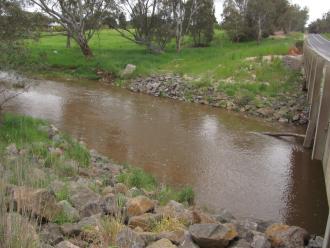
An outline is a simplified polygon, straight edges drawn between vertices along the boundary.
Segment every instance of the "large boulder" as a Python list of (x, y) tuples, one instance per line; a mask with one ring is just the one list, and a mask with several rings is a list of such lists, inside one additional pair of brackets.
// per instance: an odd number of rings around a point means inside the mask
[(135, 229), (134, 228), (138, 227), (142, 228), (143, 231), (149, 231), (152, 225), (156, 222), (161, 220), (162, 216), (158, 214), (148, 213), (143, 214), (138, 216), (132, 216), (129, 220), (128, 224), (131, 228)]
[(153, 211), (155, 207), (155, 202), (144, 196), (137, 196), (137, 197), (130, 199), (127, 203), (127, 212), (128, 216), (136, 216), (149, 212)]
[(147, 246), (147, 248), (174, 248), (178, 246), (173, 245), (170, 240), (166, 239), (161, 239)]
[(284, 247), (289, 248), (300, 248), (304, 247), (307, 243), (309, 239), (309, 235), (306, 230), (303, 229), (299, 227), (285, 225), (283, 224), (274, 224), (267, 228), (266, 232), (267, 238), (271, 241), (272, 247), (276, 248), (280, 248)]
[(125, 227), (122, 231), (118, 233), (116, 240), (116, 244), (118, 247), (119, 248), (144, 248), (146, 244), (145, 243), (145, 242), (139, 235), (129, 228)]
[(49, 221), (53, 220), (61, 211), (61, 208), (57, 204), (55, 194), (45, 189), (35, 189), (27, 187), (15, 187), (11, 189), (11, 199), (14, 204), (15, 208), (19, 211), (28, 213)]
[(195, 224), (191, 226), (190, 226), (189, 230), (195, 243), (201, 247), (202, 248), (223, 248), (228, 246), (230, 242), (238, 236), (237, 232), (232, 224)]
[(78, 183), (71, 183), (69, 187), (70, 199), (70, 201), (75, 208), (78, 209), (81, 217), (86, 217), (91, 216), (97, 214), (101, 212), (101, 207), (99, 206), (100, 202), (100, 195), (96, 193), (86, 186), (82, 184)]
[(194, 223), (194, 217), (192, 211), (189, 210), (184, 207), (184, 205), (175, 201), (171, 200), (165, 207), (158, 208), (156, 211), (156, 212), (161, 214), (165, 217), (168, 217), (176, 219), (183, 222), (183, 223), (192, 224)]

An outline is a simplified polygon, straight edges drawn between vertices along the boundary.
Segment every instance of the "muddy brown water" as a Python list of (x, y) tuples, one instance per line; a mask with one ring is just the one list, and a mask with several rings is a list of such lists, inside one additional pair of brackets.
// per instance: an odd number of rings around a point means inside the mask
[[(89, 148), (95, 149), (119, 163), (126, 163), (141, 167), (150, 172), (162, 182), (175, 186), (191, 185), (196, 193), (196, 204), (216, 213), (223, 208), (227, 208), (237, 216), (270, 219), (304, 227), (312, 233), (323, 234), (328, 213), (327, 203), (321, 163), (310, 160), (310, 151), (303, 149), (298, 140), (292, 139), (279, 139), (255, 134), (250, 132), (284, 130), (292, 128), (281, 126), (274, 127), (268, 123), (210, 107), (176, 101), (139, 94), (93, 82), (61, 82), (43, 81), (10, 103), (7, 110), (18, 113), (46, 119), (61, 129), (86, 142)], [(304, 130), (293, 129), (298, 133)]]

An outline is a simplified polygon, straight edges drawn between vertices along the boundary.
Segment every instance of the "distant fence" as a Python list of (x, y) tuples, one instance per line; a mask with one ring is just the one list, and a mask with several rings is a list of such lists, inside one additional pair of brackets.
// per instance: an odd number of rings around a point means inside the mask
[[(330, 206), (330, 128), (330, 69), (330, 61), (328, 60), (312, 47), (306, 39), (304, 46), (304, 66), (306, 82), (305, 83), (304, 88), (308, 90), (308, 102), (310, 109), (309, 118), (309, 122), (303, 147), (312, 148), (313, 146), (312, 159), (321, 160), (323, 163), (323, 169), (325, 178), (328, 203)], [(330, 217), (329, 215), (327, 228), (323, 248), (330, 248)]]

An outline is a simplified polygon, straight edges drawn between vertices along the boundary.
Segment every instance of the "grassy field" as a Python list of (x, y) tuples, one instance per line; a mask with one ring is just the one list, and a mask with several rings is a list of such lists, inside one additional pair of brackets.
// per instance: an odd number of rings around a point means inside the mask
[(330, 40), (330, 33), (325, 33), (322, 35), (326, 38)]
[(284, 39), (265, 39), (260, 46), (255, 42), (250, 42), (234, 44), (229, 41), (224, 33), (220, 31), (216, 31), (215, 39), (210, 47), (206, 48), (194, 48), (190, 47), (190, 41), (186, 41), (187, 47), (183, 49), (180, 54), (176, 54), (174, 43), (169, 45), (165, 53), (160, 55), (152, 54), (146, 52), (145, 48), (123, 38), (115, 31), (109, 30), (103, 30), (94, 37), (90, 44), (95, 55), (93, 59), (87, 60), (83, 57), (78, 47), (75, 45), (70, 49), (66, 49), (66, 38), (62, 36), (53, 36), (43, 38), (37, 42), (31, 42), (30, 45), (35, 60), (42, 61), (63, 73), (68, 72), (70, 75), (91, 78), (96, 78), (95, 70), (99, 68), (117, 74), (129, 63), (137, 65), (137, 69), (135, 75), (145, 75), (153, 73), (166, 72), (172, 72), (201, 77), (211, 77), (217, 79), (226, 78), (232, 75), (240, 66), (243, 58), (255, 56), (286, 54), (296, 39), (301, 38), (301, 35), (297, 34), (288, 37)]

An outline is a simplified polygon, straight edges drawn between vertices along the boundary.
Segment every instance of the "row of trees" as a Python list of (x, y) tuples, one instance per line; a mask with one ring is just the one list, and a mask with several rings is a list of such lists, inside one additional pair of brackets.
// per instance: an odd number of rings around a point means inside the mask
[(262, 38), (266, 37), (278, 30), (284, 31), (286, 33), (293, 31), (304, 31), (305, 25), (308, 19), (308, 12), (307, 8), (300, 8), (299, 5), (293, 5), (287, 0), (224, 0), (223, 22), (222, 25), (225, 30), (227, 30), (230, 37), (233, 41), (256, 40), (260, 42)]
[[(27, 13), (21, 9), (22, 2), (35, 8), (37, 7), (44, 15), (40, 15), (51, 21), (60, 24), (68, 36), (77, 42), (82, 52), (87, 57), (92, 57), (93, 53), (89, 45), (90, 40), (96, 32), (105, 24), (112, 28), (116, 29), (122, 36), (134, 42), (145, 46), (150, 50), (156, 52), (162, 52), (170, 41), (174, 38), (176, 42), (176, 50), (180, 52), (182, 45), (184, 36), (190, 33), (196, 46), (208, 45), (213, 37), (213, 26), (215, 21), (213, 0), (0, 0), (3, 5), (0, 5), (0, 11), (6, 10), (5, 5), (15, 6), (17, 13), (12, 12), (0, 13), (0, 18), (14, 19), (21, 13)], [(22, 20), (22, 25), (17, 25), (17, 28), (24, 30), (20, 34), (30, 30), (30, 27), (34, 27), (34, 24), (26, 20)], [(4, 24), (5, 28), (12, 29), (12, 26)], [(129, 24), (126, 20), (126, 16), (130, 19)]]
[(318, 19), (310, 24), (308, 28), (308, 31), (311, 33), (330, 33), (330, 10), (328, 13), (324, 14), (322, 18), (320, 19)]
[[(124, 37), (138, 44), (143, 45), (148, 49), (154, 52), (162, 52), (170, 41), (174, 38), (177, 52), (181, 51), (185, 36), (190, 33), (195, 46), (206, 46), (212, 41), (214, 32), (214, 25), (216, 21), (214, 14), (214, 0), (0, 0), (0, 39), (16, 35), (22, 37), (34, 33), (42, 23), (55, 22), (61, 25), (68, 37), (76, 41), (86, 58), (94, 55), (88, 43), (95, 33), (105, 24), (116, 30)], [(293, 31), (303, 31), (308, 17), (308, 9), (302, 9), (297, 5), (290, 4), (288, 0), (224, 0), (224, 8), (222, 25), (233, 41), (242, 41), (255, 39), (259, 42), (265, 37), (277, 30), (282, 30), (287, 33)], [(22, 2), (40, 10), (43, 14), (30, 13), (22, 10)]]

